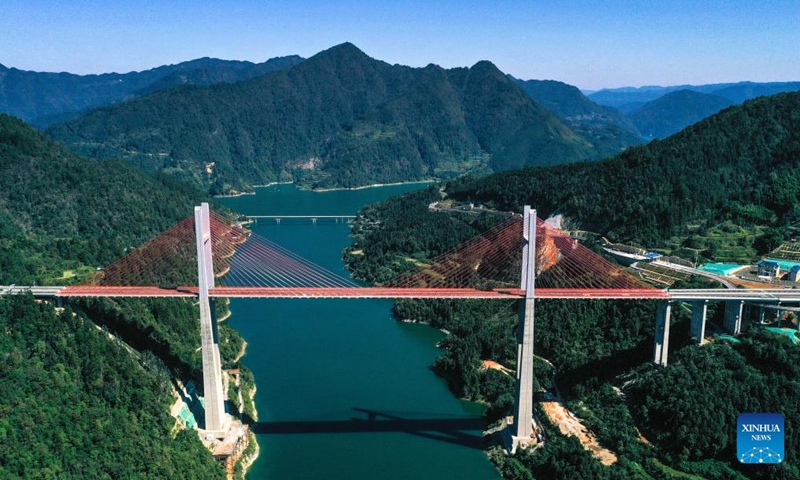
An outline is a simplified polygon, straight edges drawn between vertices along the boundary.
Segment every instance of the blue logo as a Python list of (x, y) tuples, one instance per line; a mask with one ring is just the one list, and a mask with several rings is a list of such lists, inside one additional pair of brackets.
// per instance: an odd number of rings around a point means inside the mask
[(781, 463), (784, 459), (784, 418), (781, 414), (773, 413), (746, 413), (739, 415), (737, 423), (737, 457), (741, 463), (752, 464), (770, 464)]

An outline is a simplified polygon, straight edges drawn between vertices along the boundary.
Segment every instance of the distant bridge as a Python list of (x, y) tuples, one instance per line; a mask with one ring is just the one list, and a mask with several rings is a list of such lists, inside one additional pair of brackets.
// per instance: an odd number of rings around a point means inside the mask
[(273, 220), (277, 223), (280, 224), (282, 220), (311, 220), (315, 225), (318, 220), (332, 220), (338, 223), (340, 221), (345, 222), (356, 218), (356, 215), (248, 215), (245, 217), (251, 220), (268, 219)]
[(298, 219), (321, 218), (340, 218), (351, 219), (356, 218), (356, 215), (246, 215), (247, 218), (256, 219), (266, 218), (267, 219)]

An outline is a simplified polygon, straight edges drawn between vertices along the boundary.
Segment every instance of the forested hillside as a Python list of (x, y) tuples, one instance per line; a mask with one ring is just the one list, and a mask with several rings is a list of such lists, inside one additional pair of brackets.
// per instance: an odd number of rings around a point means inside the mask
[[(203, 198), (200, 193), (166, 175), (141, 172), (120, 161), (98, 162), (74, 154), (15, 118), (0, 114), (0, 238), (4, 245), (0, 252), (0, 284), (54, 283), (67, 270), (73, 271), (82, 266), (95, 268), (103, 266), (123, 255), (125, 251), (156, 235), (192, 213), (193, 206)], [(70, 281), (69, 273), (60, 282)]]
[[(735, 345), (718, 342), (700, 347), (688, 339), (689, 310), (673, 308), (669, 368), (658, 369), (651, 366), (656, 304), (645, 301), (541, 301), (537, 302), (535, 354), (547, 359), (535, 362), (535, 384), (553, 395), (559, 394), (603, 446), (616, 453), (618, 461), (609, 467), (601, 465), (575, 438), (563, 436), (538, 409), (547, 437), (545, 447), (530, 455), (507, 456), (492, 450), (491, 457), (505, 478), (614, 479), (706, 478), (711, 479), (798, 478), (800, 463), (793, 457), (780, 465), (756, 469), (735, 461), (735, 418), (742, 412), (782, 412), (789, 426), (800, 422), (800, 411), (790, 404), (791, 394), (800, 390), (800, 380), (793, 366), (800, 350), (786, 338), (753, 328)], [(508, 172), (481, 179), (457, 181), (445, 190), (451, 199), (478, 200), (501, 210), (519, 210), (525, 202), (538, 206), (542, 217), (559, 211), (614, 238), (656, 243), (667, 235), (686, 229), (689, 222), (713, 222), (722, 219), (751, 224), (783, 225), (796, 221), (800, 190), (796, 183), (800, 150), (797, 134), (800, 92), (759, 99), (729, 109), (669, 139), (634, 148), (607, 161)], [(487, 402), (487, 421), (492, 422), (508, 413), (513, 401), (513, 378), (483, 367), (482, 360), (492, 360), (514, 368), (517, 304), (497, 302), (401, 301), (394, 307), (395, 318), (425, 322), (449, 332), (435, 368), (457, 395)], [(446, 196), (437, 186), (365, 208), (353, 228), (354, 244), (344, 256), (356, 276), (381, 281), (445, 251), (493, 223), (492, 213), (431, 211), (427, 205)], [(723, 311), (711, 304), (708, 317), (719, 324)], [(787, 436), (787, 453), (798, 441), (797, 434)]]
[(759, 465), (742, 465), (738, 466), (748, 478), (796, 478), (800, 475), (798, 458), (790, 454), (800, 448), (800, 435), (794, 427), (800, 419), (800, 412), (795, 398), (800, 389), (800, 348), (785, 337), (754, 330), (742, 338), (741, 344), (716, 343), (699, 348), (686, 348), (674, 357), (669, 368), (645, 373), (630, 392), (633, 415), (645, 435), (654, 440), (675, 463), (701, 462), (711, 458), (724, 459), (733, 462), (736, 456), (736, 436), (733, 428), (739, 414), (747, 412), (779, 412), (784, 416), (787, 426), (785, 433), (785, 449), (787, 462), (778, 466), (765, 468)]
[(721, 96), (727, 98), (734, 104), (738, 104), (756, 97), (800, 90), (800, 82), (765, 82), (761, 83), (748, 81), (743, 81), (736, 83), (731, 83), (696, 85), (652, 86), (611, 88), (599, 90), (588, 95), (591, 100), (599, 104), (614, 107), (626, 114), (635, 110), (643, 105), (669, 93), (681, 90), (690, 90), (696, 92)]
[(232, 85), (219, 84), (209, 88), (187, 88), (163, 91), (113, 107), (98, 109), (77, 120), (51, 128), (52, 135), (83, 154), (98, 158), (121, 157), (148, 170), (162, 170), (216, 193), (245, 190), (270, 181), (292, 179), (315, 187), (350, 187), (376, 183), (454, 176), (465, 171), (486, 172), (532, 165), (548, 165), (587, 159), (595, 159), (617, 152), (619, 146), (596, 142), (578, 135), (553, 114), (540, 106), (492, 64), (482, 61), (470, 68), (446, 70), (432, 64), (422, 69), (392, 65), (370, 58), (351, 44), (343, 44), (320, 53), (290, 69)]
[[(658, 442), (652, 445), (641, 440), (637, 427), (641, 421), (640, 410), (631, 410), (615, 389), (641, 374), (656, 379), (660, 372), (651, 372), (652, 347), (655, 318), (655, 303), (647, 301), (551, 301), (539, 301), (536, 308), (537, 328), (535, 351), (540, 358), (535, 361), (535, 385), (555, 395), (559, 392), (568, 406), (596, 436), (601, 445), (617, 454), (619, 461), (610, 467), (603, 466), (574, 438), (563, 436), (540, 410), (536, 415), (544, 424), (547, 438), (546, 447), (531, 455), (521, 454), (509, 457), (492, 449), (491, 456), (505, 478), (598, 479), (651, 479), (691, 473), (715, 479), (745, 478), (734, 469), (737, 465), (720, 450), (712, 457), (699, 461), (694, 457), (673, 457), (669, 445), (669, 431), (651, 429)], [(513, 378), (495, 370), (483, 368), (482, 360), (491, 360), (514, 369), (516, 361), (516, 333), (518, 305), (513, 301), (422, 301), (402, 300), (394, 306), (394, 316), (399, 319), (428, 323), (450, 333), (440, 345), (444, 351), (433, 367), (457, 396), (487, 403), (487, 423), (495, 422), (509, 413), (514, 397)], [(434, 187), (424, 191), (404, 195), (364, 209), (352, 232), (356, 241), (345, 257), (357, 277), (383, 280), (439, 254), (498, 221), (495, 215), (431, 211), (427, 205), (438, 196), (438, 189)], [(695, 348), (688, 340), (688, 313), (675, 308), (671, 344), (672, 353)], [(698, 442), (706, 430), (700, 424), (687, 424), (686, 437)], [(784, 465), (780, 471), (790, 476), (796, 465)], [(662, 410), (659, 415), (676, 415), (673, 411)], [(670, 395), (674, 390), (659, 391), (658, 395)], [(767, 393), (759, 401), (772, 402)], [(380, 260), (374, 262), (369, 257), (377, 253)]]
[(201, 444), (194, 431), (179, 431), (175, 436), (171, 431), (175, 422), (167, 413), (172, 400), (169, 374), (161, 363), (151, 355), (133, 355), (82, 315), (68, 309), (57, 314), (49, 303), (36, 303), (31, 296), (0, 297), (0, 353), (4, 359), (0, 371), (0, 477), (36, 479), (63, 478), (85, 479), (130, 478), (192, 479), (199, 478), (224, 478), (224, 471)]
[(699, 121), (735, 103), (727, 98), (721, 96), (696, 92), (689, 90), (679, 90), (667, 94), (642, 106), (627, 115), (645, 138), (649, 139), (666, 137), (682, 130), (686, 127)]
[(614, 108), (594, 103), (584, 95), (577, 87), (553, 80), (523, 80), (515, 79), (515, 82), (538, 102), (554, 112), (579, 134), (598, 143), (614, 146), (620, 151), (629, 146), (639, 144), (643, 142), (638, 130), (631, 121)]
[(236, 61), (204, 58), (178, 64), (174, 66), (158, 67), (169, 72), (152, 83), (134, 92), (134, 96), (143, 96), (161, 90), (182, 86), (208, 86), (220, 83), (233, 83), (258, 77), (276, 71), (285, 70), (302, 62), (303, 58), (296, 55), (272, 58), (262, 63), (255, 63), (244, 61)]
[(800, 220), (800, 98), (800, 93), (785, 93), (750, 101), (741, 106), (730, 108), (666, 139), (631, 148), (616, 157), (604, 161), (500, 173), (479, 179), (465, 179), (448, 186), (448, 192), (453, 198), (485, 202), (502, 210), (520, 210), (525, 203), (535, 206), (542, 217), (561, 212), (577, 221), (586, 228), (616, 240), (656, 246), (673, 235), (686, 233), (691, 223), (701, 229), (725, 219), (737, 223), (780, 227)]
[[(82, 301), (71, 304), (79, 314), (56, 314), (52, 303), (36, 303), (28, 297), (0, 298), (0, 354), (6, 360), (0, 370), (0, 478), (215, 478), (223, 474), (194, 432), (170, 433), (175, 422), (167, 415), (168, 404), (172, 402), (170, 377), (200, 380), (199, 326), (197, 309), (189, 301), (132, 299)], [(191, 213), (192, 206), (204, 198), (199, 193), (169, 177), (144, 173), (118, 161), (100, 163), (75, 155), (14, 117), (0, 116), (0, 284), (64, 284), (80, 280)], [(223, 361), (229, 366), (243, 345), (240, 335), (223, 324), (220, 328)], [(142, 354), (130, 353), (107, 334), (111, 333)]]
[(64, 72), (58, 73), (26, 71), (0, 65), (0, 112), (16, 116), (42, 129), (57, 122), (75, 118), (82, 112), (90, 108), (112, 104), (159, 90), (182, 85), (210, 85), (222, 82), (230, 83), (256, 77), (274, 71), (287, 68), (302, 61), (300, 57), (290, 56), (271, 59), (263, 63), (255, 64), (250, 62), (232, 61), (205, 58), (159, 67), (144, 71), (121, 74), (111, 73), (96, 75), (77, 75)]
[[(0, 115), (0, 210), (0, 241), (4, 248), (0, 249), (0, 284), (28, 285), (33, 284), (57, 285), (83, 281), (99, 267), (103, 267), (193, 213), (193, 206), (204, 199), (200, 193), (166, 175), (144, 173), (120, 161), (101, 162), (77, 156), (17, 119)], [(187, 375), (199, 372), (200, 356), (196, 350), (198, 325), (196, 312), (184, 301), (119, 299), (82, 302), (82, 308), (92, 314), (92, 318), (120, 335), (138, 348), (156, 352), (177, 373)], [(224, 325), (221, 330), (230, 351), (223, 352), (223, 357), (233, 359), (241, 345), (241, 337)]]

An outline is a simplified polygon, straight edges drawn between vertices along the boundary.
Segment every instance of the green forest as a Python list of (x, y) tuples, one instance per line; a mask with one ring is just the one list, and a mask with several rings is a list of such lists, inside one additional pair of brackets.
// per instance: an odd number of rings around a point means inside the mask
[[(784, 464), (757, 469), (740, 464), (735, 459), (735, 423), (739, 412), (782, 412), (789, 430), (800, 421), (800, 413), (791, 400), (800, 387), (797, 369), (800, 350), (787, 339), (753, 328), (736, 343), (718, 341), (699, 347), (688, 339), (689, 308), (673, 308), (669, 368), (657, 368), (651, 365), (656, 303), (644, 301), (579, 301), (539, 300), (536, 307), (535, 380), (540, 388), (561, 396), (566, 405), (581, 418), (603, 446), (617, 453), (618, 461), (609, 467), (603, 466), (574, 438), (561, 435), (540, 410), (548, 443), (533, 455), (506, 456), (493, 446), (489, 454), (505, 478), (526, 479), (798, 478), (800, 461), (790, 456)], [(799, 167), (797, 134), (800, 94), (785, 94), (750, 102), (725, 111), (669, 139), (642, 145), (607, 161), (506, 172), (479, 179), (466, 179), (395, 198), (362, 210), (353, 228), (354, 245), (345, 252), (345, 259), (356, 277), (382, 282), (437, 255), (495, 224), (499, 215), (432, 211), (428, 204), (443, 198), (479, 202), (500, 211), (519, 210), (526, 202), (538, 206), (541, 217), (560, 212), (586, 227), (617, 240), (656, 245), (678, 234), (691, 235), (694, 227), (725, 221), (742, 225), (765, 225), (778, 232), (797, 221), (800, 187), (792, 183)], [(487, 422), (495, 422), (508, 414), (513, 403), (513, 378), (481, 366), (484, 359), (515, 368), (517, 305), (513, 302), (397, 301), (394, 310), (395, 318), (423, 322), (450, 332), (441, 345), (444, 350), (434, 367), (458, 397), (487, 402)], [(795, 432), (786, 438), (787, 453), (799, 441)], [(719, 322), (723, 309), (709, 309), (710, 319)]]
[(204, 198), (199, 192), (166, 175), (141, 172), (120, 161), (98, 162), (75, 155), (45, 135), (12, 117), (0, 114), (0, 163), (3, 173), (0, 179), (0, 284), (56, 284), (74, 281), (73, 276), (81, 272), (90, 273), (120, 257), (127, 251), (167, 229), (193, 212), (192, 208)]
[(63, 478), (87, 479), (92, 478), (224, 478), (224, 471), (202, 445), (193, 431), (171, 432), (175, 421), (166, 413), (172, 402), (170, 376), (163, 364), (146, 353), (138, 358), (117, 341), (107, 339), (108, 330), (102, 331), (83, 315), (68, 308), (57, 314), (51, 304), (36, 302), (29, 296), (0, 297), (0, 352), (4, 358), (0, 373), (0, 478), (52, 479)]
[[(202, 380), (197, 307), (189, 301), (145, 299), (98, 299), (73, 302), (64, 312), (57, 312), (52, 304), (21, 296), (0, 298), (0, 353), (5, 360), (0, 368), (0, 478), (220, 478), (224, 474), (193, 431), (173, 432), (174, 420), (166, 413), (171, 402), (172, 378)], [(87, 279), (94, 271), (192, 213), (192, 207), (205, 196), (165, 174), (147, 174), (118, 161), (98, 162), (75, 155), (17, 119), (0, 114), (0, 247), (0, 284), (66, 284)], [(220, 328), (222, 362), (229, 368), (242, 346), (241, 335), (223, 324)], [(220, 314), (228, 307), (221, 301), (217, 306)]]
[(643, 143), (640, 133), (630, 120), (614, 108), (595, 103), (585, 96), (577, 87), (553, 80), (524, 80), (514, 79), (521, 88), (538, 102), (558, 115), (574, 130), (581, 135), (599, 144), (605, 144), (616, 148), (618, 152), (630, 146)]
[(457, 218), (453, 216), (435, 214), (428, 209), (428, 204), (440, 198), (440, 186), (434, 185), (423, 190), (398, 197), (392, 197), (378, 205), (368, 206), (361, 211), (355, 221), (351, 231), (354, 241), (345, 251), (344, 258), (350, 270), (356, 278), (380, 284), (401, 272), (413, 269), (416, 262), (425, 260), (450, 249), (507, 219), (497, 216), (475, 216), (467, 215)]
[[(51, 133), (87, 155), (126, 159), (99, 161), (77, 155), (13, 117), (0, 116), (0, 284), (68, 284), (84, 280), (101, 267), (184, 218), (206, 194), (246, 189), (257, 183), (290, 178), (311, 186), (344, 186), (495, 171), (596, 158), (619, 148), (619, 138), (604, 146), (578, 133), (538, 104), (493, 65), (483, 61), (469, 69), (407, 68), (377, 62), (347, 43), (285, 70), (234, 85), (177, 88), (93, 112), (80, 120), (53, 128)], [(660, 248), (675, 241), (715, 255), (707, 233), (718, 228), (741, 228), (752, 251), (769, 252), (800, 219), (800, 93), (785, 93), (734, 106), (671, 137), (632, 148), (607, 160), (506, 171), (483, 178), (469, 176), (364, 208), (352, 226), (353, 242), (343, 256), (355, 278), (381, 284), (507, 219), (491, 211), (520, 211), (524, 204), (535, 205), (541, 217), (563, 212), (572, 223), (616, 241)], [(488, 453), (506, 479), (800, 478), (800, 462), (790, 454), (784, 464), (755, 470), (735, 462), (734, 419), (742, 411), (779, 411), (787, 418), (787, 452), (797, 451), (800, 412), (793, 400), (800, 391), (800, 350), (788, 340), (753, 328), (734, 343), (719, 341), (699, 347), (687, 340), (689, 309), (674, 308), (669, 368), (651, 366), (655, 311), (653, 301), (537, 301), (535, 385), (561, 398), (619, 461), (607, 468), (571, 437), (562, 436), (539, 410), (548, 441), (535, 455), (504, 456), (494, 444)], [(177, 431), (168, 413), (172, 377), (200, 379), (198, 312), (192, 302), (130, 299), (76, 301), (63, 310), (25, 295), (0, 298), (0, 413), (0, 478), (217, 478), (223, 472), (193, 432)], [(513, 378), (482, 365), (485, 359), (516, 367), (517, 302), (397, 301), (394, 317), (426, 323), (449, 332), (434, 367), (457, 396), (486, 403), (487, 424), (498, 422), (513, 406)], [(223, 365), (230, 368), (244, 341), (224, 324), (220, 328)], [(429, 204), (443, 199), (482, 204), (481, 213), (431, 211)]]
[(550, 111), (540, 105), (490, 62), (482, 61), (469, 68), (444, 69), (433, 64), (421, 69), (392, 65), (371, 58), (347, 42), (320, 53), (291, 68), (234, 84), (218, 84), (207, 88), (189, 87), (165, 90), (114, 106), (97, 109), (74, 121), (52, 127), (48, 132), (80, 153), (95, 158), (124, 158), (138, 167), (166, 172), (214, 194), (248, 190), (254, 185), (289, 179), (314, 187), (351, 187), (378, 183), (452, 177), (467, 171), (484, 172), (599, 158), (619, 152), (619, 140), (588, 139), (575, 132)]
[(645, 104), (631, 112), (627, 116), (639, 130), (645, 138), (650, 139), (667, 137), (682, 130), (688, 126), (708, 117), (737, 102), (721, 96), (689, 90), (676, 90)]
[[(485, 178), (467, 178), (448, 184), (447, 193), (453, 199), (481, 202), (498, 209), (520, 211), (524, 204), (533, 205), (542, 219), (554, 213), (562, 213), (580, 224), (583, 229), (599, 233), (612, 240), (657, 247), (673, 236), (702, 237), (706, 231), (723, 222), (744, 226), (783, 227), (797, 223), (800, 218), (800, 117), (800, 93), (786, 93), (745, 102), (743, 106), (729, 108), (666, 139), (630, 148), (620, 155), (603, 161), (498, 173)], [(757, 244), (762, 253), (774, 244), (774, 232), (767, 230)]]

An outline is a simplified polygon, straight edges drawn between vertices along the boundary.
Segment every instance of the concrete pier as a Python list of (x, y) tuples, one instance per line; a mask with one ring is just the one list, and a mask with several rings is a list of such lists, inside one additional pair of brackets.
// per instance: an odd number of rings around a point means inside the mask
[(704, 341), (708, 301), (703, 300), (692, 301), (692, 317), (690, 327), (690, 335), (698, 344), (702, 344)]
[(723, 325), (724, 329), (729, 333), (733, 335), (738, 335), (741, 333), (743, 324), (743, 311), (744, 301), (740, 300), (731, 300), (725, 302), (725, 311)]
[(659, 301), (657, 308), (657, 312), (655, 334), (654, 357), (654, 363), (661, 366), (667, 366), (668, 354), (669, 334), (672, 301)]

